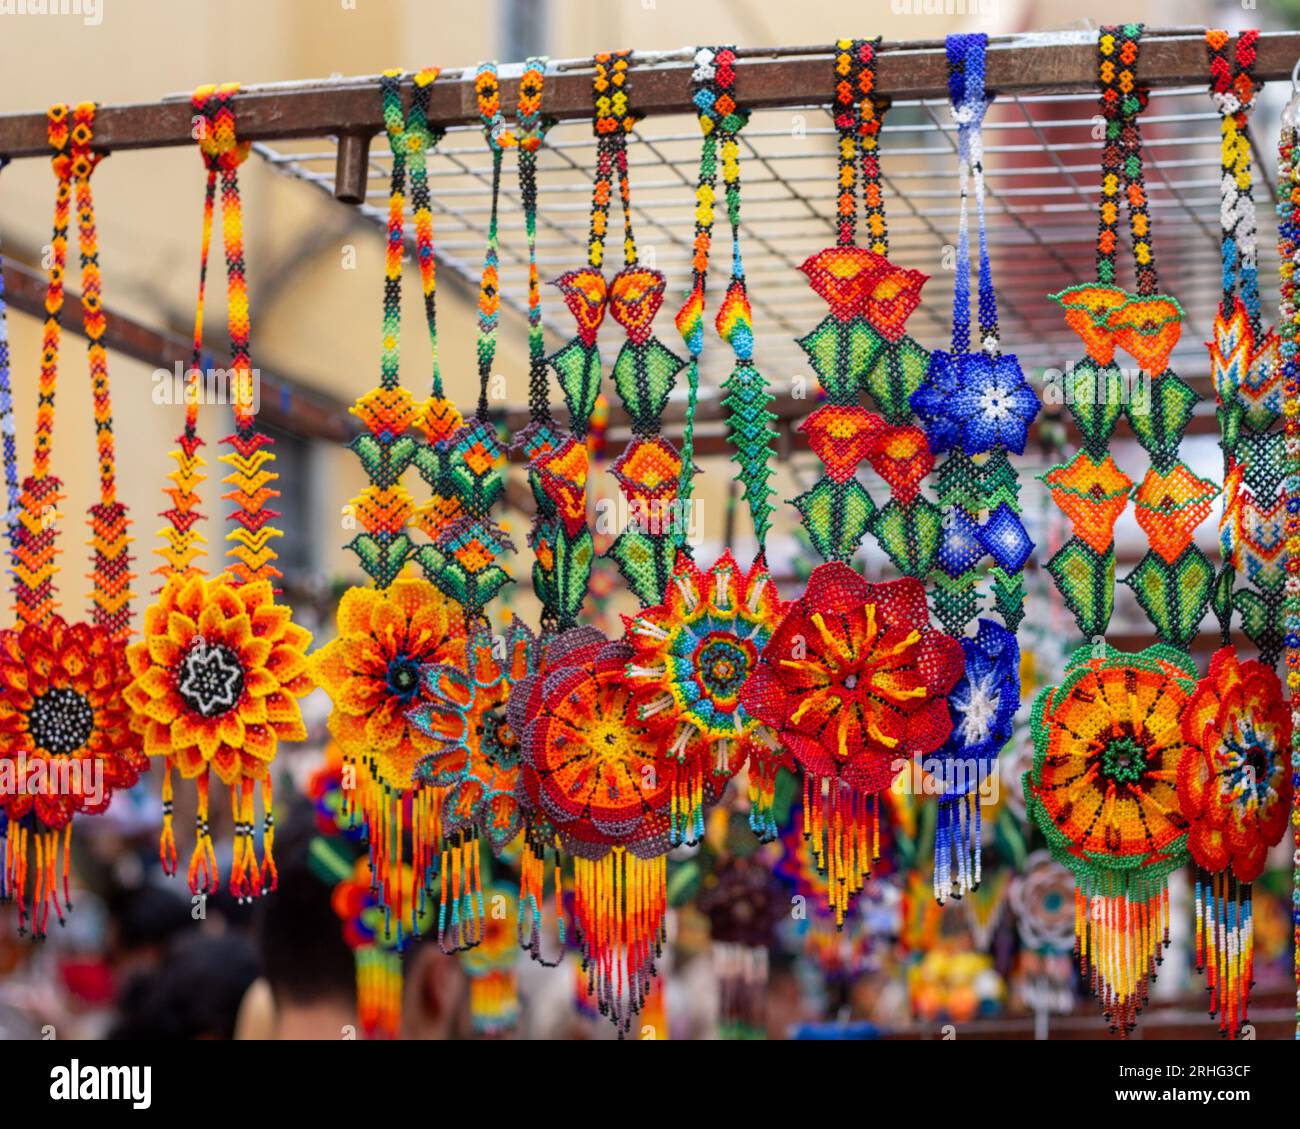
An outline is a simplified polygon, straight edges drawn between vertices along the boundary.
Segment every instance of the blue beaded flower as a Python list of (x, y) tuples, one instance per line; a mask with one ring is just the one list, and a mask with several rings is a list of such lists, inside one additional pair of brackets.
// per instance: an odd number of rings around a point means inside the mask
[(936, 556), (936, 564), (947, 575), (956, 578), (971, 570), (985, 554), (985, 549), (981, 542), (980, 528), (975, 520), (961, 507), (954, 507), (945, 514), (940, 544)]
[(1001, 502), (994, 509), (978, 531), (979, 541), (983, 548), (993, 559), (996, 565), (1009, 574), (1017, 573), (1023, 569), (1034, 548), (1034, 544), (1028, 535), (1017, 512), (1007, 502)]
[(1039, 411), (1039, 401), (1027, 383), (1016, 357), (1010, 354), (993, 357), (983, 353), (953, 354), (934, 351), (926, 379), (910, 397), (911, 406), (921, 421), (933, 450), (938, 453), (959, 445), (968, 454), (984, 453), (1000, 445), (1017, 454), (1023, 454), (1029, 427)]
[(979, 619), (975, 637), (963, 637), (960, 641), (965, 658), (964, 675), (949, 694), (948, 703), (953, 728), (949, 738), (933, 756), (935, 762), (932, 774), (937, 778), (941, 772), (942, 795), (950, 798), (971, 792), (991, 768), (994, 761), (1012, 735), (1014, 718), (1020, 702), (1019, 650), (1015, 634), (991, 619)]

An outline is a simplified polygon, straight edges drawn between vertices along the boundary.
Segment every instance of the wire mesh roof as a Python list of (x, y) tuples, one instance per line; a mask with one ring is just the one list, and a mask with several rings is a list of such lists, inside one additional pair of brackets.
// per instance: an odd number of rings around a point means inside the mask
[[(1042, 94), (1003, 96), (989, 110), (984, 130), (988, 223), (1005, 349), (1017, 353), (1027, 371), (1064, 366), (1083, 354), (1048, 293), (1093, 278), (1101, 129), (1095, 96)], [(827, 105), (810, 104), (756, 111), (742, 132), (743, 250), (758, 339), (758, 362), (775, 385), (810, 369), (794, 339), (810, 331), (827, 313), (797, 268), (807, 257), (835, 240), (835, 137)], [(1155, 90), (1141, 120), (1146, 151), (1146, 177), (1162, 291), (1178, 297), (1187, 315), (1172, 365), (1209, 397), (1206, 342), (1219, 298), (1219, 127), (1217, 114), (1204, 86)], [(958, 206), (955, 128), (944, 100), (899, 100), (885, 118), (881, 148), (892, 261), (932, 275), (908, 329), (926, 348), (941, 347), (948, 338)], [(674, 337), (671, 317), (689, 281), (700, 129), (692, 116), (670, 115), (642, 120), (629, 147), (635, 228), (643, 262), (667, 273), (670, 292), (655, 329), (669, 342)], [(478, 127), (451, 128), (429, 162), (438, 264), (477, 288), (488, 224), (491, 159)], [(584, 263), (595, 141), (588, 122), (563, 122), (552, 128), (539, 163), (540, 203), (538, 253), (544, 280)], [(518, 188), (511, 160), (503, 185), (500, 267), (503, 302), (521, 313), (526, 307), (527, 253)], [(1263, 309), (1276, 309), (1276, 257), (1271, 158), (1255, 143), (1255, 171)], [(336, 150), (318, 141), (254, 147), (274, 167), (332, 193)], [(371, 144), (367, 193), (360, 210), (380, 228), (385, 225), (390, 161), (385, 138)], [(571, 319), (553, 290), (543, 296), (545, 325), (556, 344), (572, 335)], [(730, 370), (729, 352), (719, 344), (706, 348), (701, 374), (704, 397)], [(725, 212), (718, 210), (713, 274), (719, 294), (728, 273)], [(1132, 275), (1126, 244), (1121, 251), (1121, 280)]]

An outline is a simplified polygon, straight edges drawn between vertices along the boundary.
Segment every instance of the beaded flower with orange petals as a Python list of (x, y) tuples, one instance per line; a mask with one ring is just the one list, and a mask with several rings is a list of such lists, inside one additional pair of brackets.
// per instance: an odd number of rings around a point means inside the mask
[(1288, 823), (1292, 793), (1289, 759), (1292, 720), (1275, 671), (1254, 660), (1240, 661), (1231, 646), (1215, 652), (1207, 675), (1200, 681), (1182, 717), (1183, 732), (1189, 746), (1177, 769), (1178, 798), (1182, 814), (1189, 820), (1188, 847), (1198, 866), (1213, 873), (1230, 868), (1239, 882), (1252, 882), (1263, 871), (1268, 850), (1283, 838)]
[(145, 611), (144, 637), (126, 650), (132, 680), (122, 696), (133, 712), (132, 726), (143, 738), (147, 755), (171, 758), (185, 779), (193, 778), (209, 768), (228, 786), (240, 778), (265, 780), (280, 741), (301, 741), (307, 736), (298, 701), (311, 689), (306, 652), (312, 636), (291, 620), (290, 609), (275, 602), (269, 580), (234, 587), (226, 577), (208, 579), (195, 575), (170, 579), (154, 604)]
[(398, 579), (386, 590), (355, 587), (344, 592), (337, 614), (338, 636), (311, 657), (311, 671), (333, 703), (328, 728), (346, 757), (375, 765), (375, 776), (391, 789), (403, 790), (413, 786), (417, 761), (436, 750), (434, 742), (409, 723), (407, 711), (424, 698), (420, 668), (431, 663), (463, 664), (464, 658), (463, 630), (451, 604), (430, 582), (420, 579)]
[(18, 821), (32, 812), (43, 827), (62, 830), (76, 813), (98, 813), (107, 807), (114, 789), (132, 787), (147, 764), (133, 733), (123, 695), (130, 677), (119, 646), (104, 627), (84, 623), (68, 624), (56, 614), (41, 623), (0, 631), (0, 807), (9, 818)]

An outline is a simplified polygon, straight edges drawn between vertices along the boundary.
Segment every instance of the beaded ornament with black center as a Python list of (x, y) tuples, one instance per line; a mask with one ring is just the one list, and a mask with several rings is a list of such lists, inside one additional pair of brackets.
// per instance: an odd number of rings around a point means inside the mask
[[(307, 737), (297, 700), (311, 689), (306, 657), (311, 635), (291, 621), (290, 609), (276, 601), (276, 512), (267, 507), (279, 495), (270, 438), (257, 429), (249, 347), (250, 332), (238, 170), (250, 151), (250, 143), (238, 141), (233, 103), (237, 85), (199, 87), (191, 97), (206, 180), (193, 345), (185, 386), (185, 424), (175, 452), (158, 555), (164, 562), (153, 570), (165, 583), (145, 613), (143, 639), (127, 649), (133, 680), (125, 695), (147, 754), (164, 759), (161, 859), (165, 874), (177, 872), (173, 816), (173, 772), (195, 783), (198, 797), (195, 841), (187, 873), (192, 893), (217, 891), (219, 871), (209, 825), (210, 776), (214, 773), (230, 790), (235, 832), (229, 887), (242, 900), (276, 888), (270, 766), (280, 743)], [(197, 563), (204, 546), (198, 488), (205, 478), (197, 416), (207, 391), (201, 364), (207, 272), (218, 187), (222, 203), (235, 433), (227, 438), (230, 491), (223, 496), (234, 504), (225, 571), (211, 579)], [(261, 865), (254, 841), (255, 793), (260, 787), (263, 809)]]
[[(981, 876), (982, 786), (1011, 734), (1019, 699), (1019, 652), (1014, 633), (1024, 615), (1023, 568), (1034, 548), (1020, 517), (1018, 482), (1007, 453), (1023, 454), (1030, 426), (1040, 407), (1014, 355), (1000, 353), (997, 306), (985, 225), (982, 121), (989, 103), (984, 87), (986, 35), (950, 35), (947, 40), (951, 110), (957, 127), (960, 198), (951, 352), (933, 351), (926, 380), (910, 398), (934, 453), (948, 453), (936, 476), (940, 504), (945, 507), (932, 596), (936, 615), (947, 631), (962, 638), (967, 670), (950, 698), (953, 732), (930, 763), (929, 777), (938, 796), (934, 851), (934, 893), (939, 903), (979, 888)], [(979, 245), (978, 352), (970, 352), (970, 275), (969, 196), (974, 192)], [(975, 636), (965, 635), (983, 600), (984, 557), (991, 556), (992, 603), (1005, 625), (981, 618)]]
[[(129, 679), (124, 652), (130, 613), (131, 579), (127, 512), (116, 496), (116, 461), (91, 175), (103, 156), (92, 150), (96, 106), (83, 102), (72, 109), (62, 103), (49, 107), (47, 132), (57, 184), (36, 415), (33, 468), (16, 492), (17, 462), (6, 367), (4, 398), (8, 546), (11, 552), (16, 625), (0, 632), (0, 840), (3, 844), (0, 899), (18, 901), (20, 934), (30, 923), (34, 939), (45, 937), (51, 906), (60, 922), (71, 908), (69, 870), (72, 817), (105, 811), (115, 790), (133, 786), (147, 763), (131, 731), (121, 695)], [(89, 620), (69, 624), (58, 611), (55, 584), (61, 482), (51, 471), (70, 208), (76, 205), (84, 334), (86, 338), (99, 474), (99, 499), (89, 510), (92, 556)]]

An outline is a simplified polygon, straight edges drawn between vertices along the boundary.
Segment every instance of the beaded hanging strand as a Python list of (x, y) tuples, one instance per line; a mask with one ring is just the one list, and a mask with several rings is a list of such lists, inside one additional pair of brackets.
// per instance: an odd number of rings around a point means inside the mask
[[(941, 749), (933, 881), (935, 898), (940, 904), (979, 888), (981, 876), (981, 788), (1011, 733), (1019, 701), (1019, 652), (1014, 632), (1023, 617), (1023, 568), (1034, 548), (1019, 517), (1018, 482), (1007, 451), (1023, 454), (1029, 426), (1040, 408), (1014, 355), (1000, 353), (997, 307), (985, 225), (982, 121), (989, 102), (984, 90), (986, 35), (950, 35), (947, 40), (951, 110), (957, 127), (960, 198), (951, 353), (932, 352), (926, 381), (911, 398), (934, 452), (951, 452), (937, 473), (937, 493), (945, 509), (933, 597), (937, 617), (948, 631), (961, 637), (966, 670), (949, 703), (954, 732)], [(978, 321), (980, 352), (970, 353), (970, 270), (969, 197), (973, 189), (976, 203), (979, 251)], [(1005, 624), (982, 618), (973, 638), (965, 634), (978, 611), (984, 554), (992, 555), (993, 605)]]
[[(70, 908), (70, 840), (73, 815), (105, 811), (115, 789), (132, 787), (147, 764), (130, 735), (122, 694), (129, 679), (123, 648), (129, 628), (130, 574), (126, 510), (115, 496), (116, 465), (93, 195), (89, 179), (103, 155), (92, 151), (96, 105), (83, 102), (72, 109), (61, 103), (48, 110), (47, 132), (57, 184), (32, 471), (21, 483), (15, 508), (12, 487), (16, 474), (10, 397), (5, 389), (6, 483), (16, 625), (0, 634), (0, 711), (0, 758), (8, 761), (15, 787), (1, 795), (4, 887), (0, 894), (18, 899), (20, 933), (25, 931), (30, 911), (33, 938), (45, 937), (51, 906), (60, 922)], [(59, 614), (54, 581), (61, 481), (51, 472), (70, 208), (76, 205), (84, 333), (87, 343), (99, 473), (99, 501), (90, 508), (92, 560), (89, 621), (69, 623)], [(29, 853), (34, 852), (32, 898), (27, 902)]]
[[(827, 399), (800, 427), (825, 469), (815, 485), (793, 500), (816, 551), (829, 563), (815, 570), (807, 591), (839, 608), (864, 607), (860, 600), (880, 600), (867, 609), (862, 638), (846, 638), (858, 621), (836, 616), (839, 632), (808, 594), (789, 611), (785, 624), (816, 615), (803, 625), (815, 631), (816, 648), (801, 629), (781, 627), (764, 650), (758, 675), (740, 693), (745, 711), (775, 729), (803, 767), (805, 823), (815, 864), (825, 874), (838, 926), (879, 855), (879, 793), (892, 779), (879, 760), (886, 743), (872, 704), (859, 700), (858, 682), (878, 637), (877, 610), (919, 626), (896, 657), (907, 666), (927, 613), (920, 578), (928, 574), (938, 545), (939, 509), (919, 492), (934, 462), (924, 433), (912, 423), (911, 397), (925, 376), (929, 353), (904, 333), (907, 319), (918, 303), (926, 275), (890, 263), (878, 141), (887, 101), (877, 90), (878, 40), (838, 40), (832, 60), (833, 118), (837, 140), (837, 244), (810, 257), (800, 268), (831, 313), (800, 341)], [(847, 566), (871, 531), (899, 570), (916, 584), (868, 586)], [(878, 510), (857, 475), (866, 460), (889, 485), (893, 498)], [(859, 207), (865, 219), (866, 246), (856, 245)], [(931, 752), (946, 736), (936, 728), (925, 737)], [(787, 703), (786, 694), (807, 695), (806, 703)], [(880, 412), (860, 402), (865, 390)], [(807, 693), (819, 684), (826, 694)], [(919, 696), (907, 710), (921, 707)]]
[[(1215, 570), (1193, 542), (1194, 529), (1208, 515), (1219, 488), (1195, 475), (1179, 458), (1180, 442), (1198, 396), (1168, 365), (1184, 316), (1175, 298), (1159, 294), (1138, 119), (1147, 99), (1137, 80), (1141, 24), (1101, 28), (1098, 44), (1100, 106), (1106, 129), (1102, 152), (1095, 283), (1077, 285), (1051, 296), (1065, 308), (1067, 324), (1082, 338), (1088, 355), (1067, 372), (1065, 394), (1084, 444), (1069, 464), (1053, 468), (1042, 477), (1075, 533), (1046, 565), (1086, 639), (1070, 658), (1061, 685), (1043, 688), (1032, 709), (1035, 757), (1024, 781), (1028, 809), (1056, 858), (1076, 875), (1076, 956), (1114, 1031), (1125, 1036), (1133, 1029), (1169, 937), (1168, 875), (1187, 859), (1188, 822), (1179, 809), (1178, 774), (1190, 747), (1181, 727), (1197, 691), (1195, 665), (1187, 650), (1210, 603)], [(1113, 649), (1102, 638), (1114, 607), (1114, 524), (1126, 506), (1131, 492), (1150, 550), (1123, 582), (1132, 587), (1161, 642), (1133, 656)], [(1123, 413), (1152, 464), (1136, 489), (1109, 453), (1110, 436)], [(1137, 292), (1127, 292), (1115, 281), (1121, 203), (1127, 204)], [(1117, 347), (1131, 355), (1140, 368), (1126, 372), (1114, 360)]]
[[(696, 193), (696, 227), (691, 286), (675, 321), (690, 353), (693, 373), (704, 348), (705, 295), (711, 250), (718, 163), (720, 155), (732, 229), (732, 279), (715, 320), (719, 335), (732, 346), (736, 368), (730, 383), (735, 397), (731, 427), (733, 436), (749, 422), (747, 490), (760, 551), (747, 574), (727, 550), (708, 571), (696, 568), (686, 537), (692, 467), (684, 457), (676, 526), (678, 548), (671, 585), (662, 602), (626, 619), (626, 637), (634, 652), (625, 669), (639, 719), (663, 738), (659, 767), (672, 785), (670, 843), (697, 843), (704, 834), (704, 809), (722, 795), (729, 779), (749, 764), (750, 824), (762, 839), (776, 837), (773, 812), (775, 779), (783, 758), (770, 731), (749, 718), (739, 706), (736, 690), (744, 683), (785, 610), (765, 565), (763, 547), (770, 510), (767, 461), (770, 393), (752, 362), (753, 334), (739, 243), (740, 172), (737, 133), (749, 116), (735, 101), (735, 49), (728, 46), (696, 50), (693, 98), (703, 137)], [(688, 402), (687, 429), (693, 412)]]
[(1283, 112), (1279, 140), (1277, 206), (1279, 237), (1280, 291), (1278, 327), (1287, 467), (1283, 488), (1285, 507), (1285, 567), (1287, 572), (1284, 601), (1286, 684), (1291, 696), (1289, 707), (1291, 720), (1290, 763), (1292, 798), (1290, 825), (1294, 841), (1292, 901), (1294, 977), (1296, 988), (1296, 1039), (1300, 1041), (1300, 366), (1296, 363), (1300, 350), (1300, 221), (1300, 89), (1293, 84), (1291, 97)]
[[(133, 712), (131, 727), (143, 737), (146, 754), (163, 757), (161, 863), (167, 875), (178, 870), (173, 817), (173, 772), (195, 781), (198, 799), (195, 842), (187, 872), (191, 891), (210, 893), (220, 888), (219, 870), (209, 823), (210, 773), (229, 787), (236, 834), (228, 888), (241, 901), (277, 888), (270, 764), (281, 740), (304, 740), (306, 734), (297, 700), (312, 688), (305, 671), (310, 634), (291, 622), (289, 609), (276, 603), (275, 512), (265, 505), (278, 495), (271, 440), (256, 429), (256, 374), (250, 363), (248, 302), (238, 172), (252, 145), (238, 139), (233, 101), (238, 84), (197, 87), (191, 100), (195, 130), (206, 173), (193, 346), (183, 388), (186, 420), (176, 449), (158, 555), (164, 562), (153, 570), (165, 582), (144, 617), (144, 639), (127, 649), (133, 680), (124, 695)], [(197, 561), (204, 551), (198, 488), (205, 479), (198, 426), (199, 407), (212, 389), (201, 368), (207, 276), (218, 189), (222, 206), (222, 238), (227, 280), (227, 315), (231, 361), (229, 377), (236, 430), (222, 459), (230, 468), (225, 499), (235, 503), (224, 571), (211, 580)], [(255, 794), (260, 787), (263, 809), (260, 864), (255, 843)]]
[[(369, 843), (371, 880), (383, 918), (383, 943), (400, 951), (430, 917), (426, 901), (431, 895), (454, 914), (453, 933), (459, 932), (463, 907), (474, 906), (473, 920), (480, 920), (478, 854), (471, 836), (456, 842), (444, 867), (441, 810), (447, 788), (430, 785), (416, 770), (421, 759), (437, 750), (437, 742), (412, 724), (407, 714), (418, 704), (435, 705), (420, 674), (429, 663), (465, 670), (464, 615), (435, 582), (450, 583), (454, 569), (446, 554), (446, 537), (463, 514), (453, 442), (464, 421), (443, 390), (436, 325), (436, 270), (427, 158), (445, 133), (428, 122), (429, 98), (439, 69), (427, 67), (412, 76), (409, 109), (403, 110), (402, 71), (389, 69), (380, 78), (381, 107), (392, 158), (385, 260), (379, 385), (359, 398), (351, 410), (365, 427), (350, 445), (371, 481), (345, 511), (359, 531), (349, 543), (371, 583), (346, 590), (338, 608), (339, 635), (313, 655), (312, 671), (333, 702), (328, 727), (358, 782), (347, 803), (355, 806)], [(418, 401), (400, 380), (401, 297), (408, 185), (430, 355), (432, 396)], [(431, 489), (430, 499), (419, 508), (401, 479), (413, 465)], [(419, 565), (425, 578), (406, 575), (411, 562)]]

